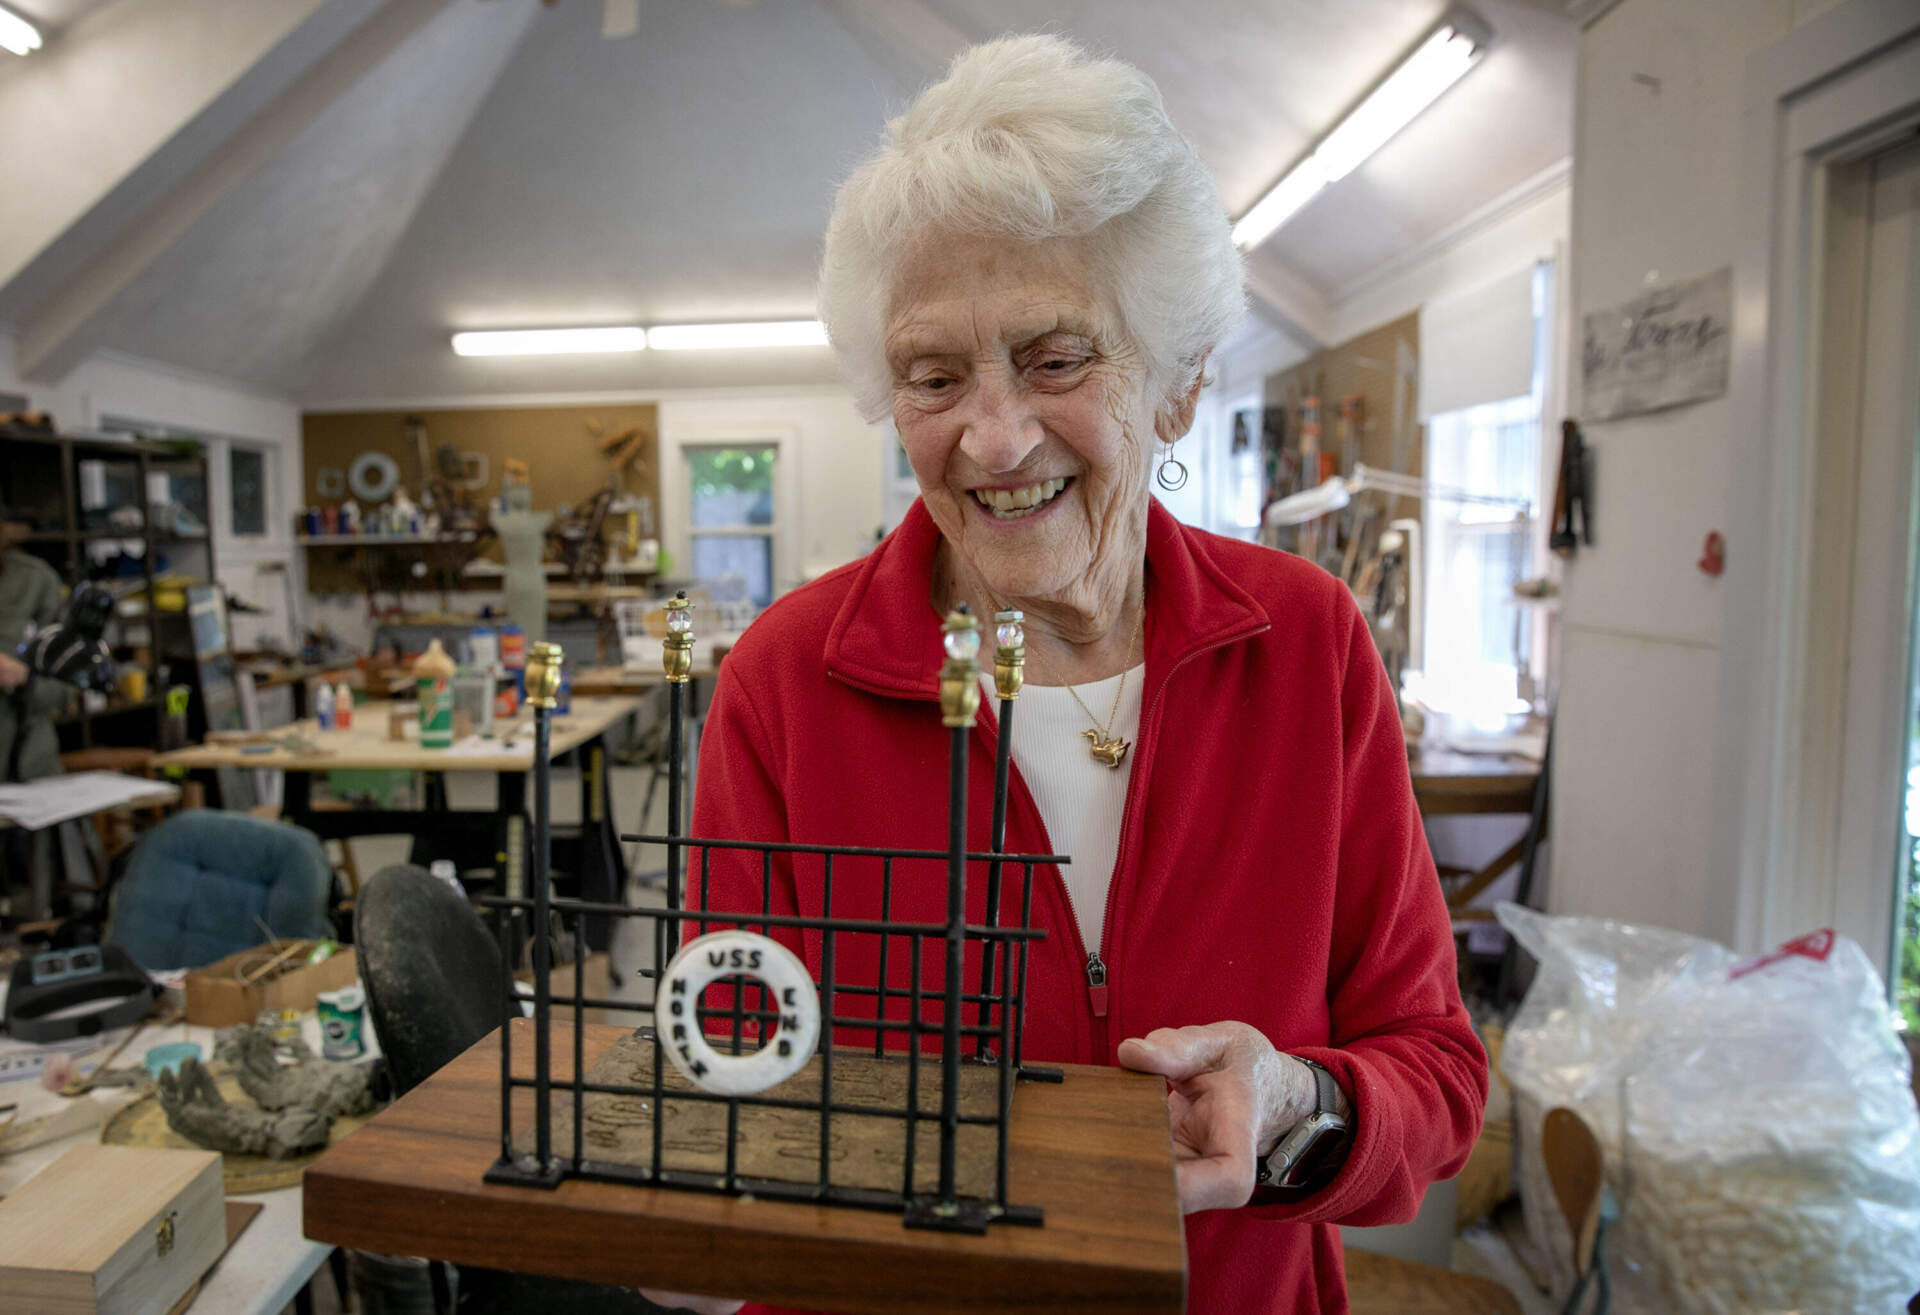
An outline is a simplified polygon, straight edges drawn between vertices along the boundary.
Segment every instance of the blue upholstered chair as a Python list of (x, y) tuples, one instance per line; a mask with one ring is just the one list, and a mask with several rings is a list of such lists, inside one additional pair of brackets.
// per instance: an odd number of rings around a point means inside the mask
[(316, 837), (305, 829), (230, 812), (188, 810), (171, 817), (139, 840), (114, 895), (106, 937), (149, 969), (201, 966), (274, 937), (319, 938), (332, 934), (327, 914), (332, 870)]

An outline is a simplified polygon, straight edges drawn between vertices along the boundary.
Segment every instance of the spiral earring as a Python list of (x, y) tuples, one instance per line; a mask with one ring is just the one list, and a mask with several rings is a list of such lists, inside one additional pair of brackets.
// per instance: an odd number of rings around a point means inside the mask
[[(1167, 449), (1155, 472), (1155, 480), (1164, 490), (1172, 492), (1183, 488), (1188, 478), (1188, 468), (1172, 456), (1172, 446), (1168, 445)], [(1177, 473), (1170, 473), (1170, 468)]]

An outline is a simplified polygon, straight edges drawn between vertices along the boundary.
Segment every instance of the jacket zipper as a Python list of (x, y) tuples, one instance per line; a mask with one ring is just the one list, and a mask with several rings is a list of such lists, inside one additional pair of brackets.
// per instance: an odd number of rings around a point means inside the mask
[[(1103, 1021), (1108, 1014), (1112, 976), (1102, 954), (1108, 947), (1114, 916), (1116, 897), (1121, 884), (1117, 876), (1125, 871), (1132, 839), (1132, 823), (1137, 800), (1146, 787), (1137, 774), (1130, 783), (1120, 825), (1121, 835), (1113, 872), (1107, 890), (1100, 945), (1087, 955), (1085, 968), (1094, 1016)], [(1153, 726), (1166, 689), (1180, 669), (1197, 657), (1262, 632), (1269, 627), (1263, 625), (1247, 632), (1224, 637), (1213, 643), (1192, 649), (1179, 657), (1153, 692), (1151, 705), (1143, 709), (1136, 744), (1143, 740), (1149, 727)], [(1107, 1050), (1104, 1021), (1101, 1026), (1101, 1052)], [(1078, 936), (1079, 921), (1076, 909), (1075, 928)], [(1072, 907), (1072, 895), (1068, 889), (1068, 903)]]

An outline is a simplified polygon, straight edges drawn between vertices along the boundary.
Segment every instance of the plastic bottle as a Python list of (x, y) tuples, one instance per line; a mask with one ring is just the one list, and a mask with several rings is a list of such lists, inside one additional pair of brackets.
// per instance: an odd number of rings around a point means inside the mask
[(420, 745), (426, 749), (451, 747), (453, 738), (453, 702), (451, 684), (457, 666), (445, 652), (439, 639), (430, 640), (428, 649), (414, 662), (413, 671), (419, 704)]
[(354, 703), (352, 690), (343, 678), (335, 688), (333, 706), (336, 728), (343, 730), (350, 729), (352, 724)]
[(335, 729), (335, 696), (333, 688), (323, 680), (314, 695), (314, 711), (318, 729), (325, 731)]

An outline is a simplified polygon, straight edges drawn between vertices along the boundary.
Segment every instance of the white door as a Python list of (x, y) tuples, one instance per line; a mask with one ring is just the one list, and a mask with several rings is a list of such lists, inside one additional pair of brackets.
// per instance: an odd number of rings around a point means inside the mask
[(1886, 973), (1914, 1028), (1920, 1026), (1920, 890), (1915, 889), (1916, 828), (1920, 828), (1920, 736), (1916, 736), (1916, 531), (1920, 531), (1916, 454), (1920, 452), (1920, 142), (1911, 142), (1871, 160), (1865, 219), (1865, 263), (1859, 343), (1859, 459), (1848, 633), (1842, 767), (1834, 836), (1835, 926), (1859, 940)]

